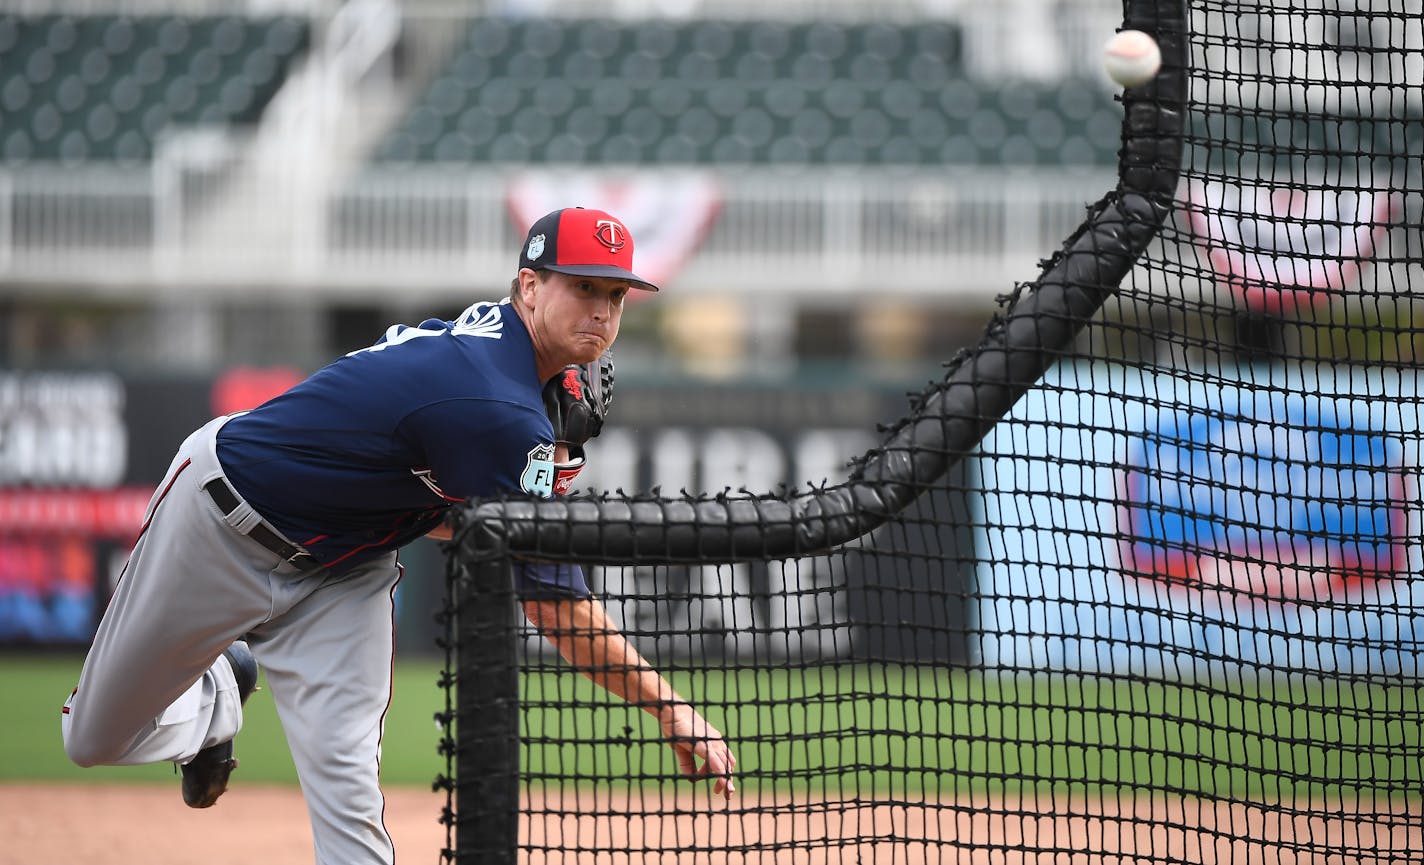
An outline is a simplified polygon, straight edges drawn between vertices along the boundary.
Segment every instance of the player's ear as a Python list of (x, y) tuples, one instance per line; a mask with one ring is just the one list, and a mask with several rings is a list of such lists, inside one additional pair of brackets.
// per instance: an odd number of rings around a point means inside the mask
[(529, 268), (521, 268), (516, 278), (516, 289), (520, 303), (526, 308), (531, 309), (535, 307), (540, 281), (536, 272)]

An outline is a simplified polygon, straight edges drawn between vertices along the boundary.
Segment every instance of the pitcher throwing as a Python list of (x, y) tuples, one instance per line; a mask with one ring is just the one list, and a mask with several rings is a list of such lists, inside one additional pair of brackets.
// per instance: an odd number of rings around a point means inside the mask
[[(583, 444), (601, 428), (613, 379), (606, 353), (616, 337), (627, 292), (658, 289), (632, 272), (634, 241), (619, 219), (596, 209), (569, 208), (539, 218), (526, 235), (509, 299), (472, 305), (456, 321), (428, 320), (416, 327), (393, 326), (371, 347), (350, 353), (252, 412), (215, 418), (187, 438), (162, 481), (61, 719), (66, 753), (80, 766), (174, 762), (182, 766), (182, 796), (190, 807), (211, 807), (227, 788), (243, 706), (263, 668), (289, 742), (309, 809), (318, 864), (393, 863), (392, 843), (383, 823), (377, 759), (391, 687), (393, 592), (401, 575), (396, 550), (422, 535), (448, 539), (445, 511), (468, 498), (520, 491), (546, 497), (568, 489), (583, 462)], [(685, 773), (712, 778), (716, 793), (731, 797), (735, 759), (726, 741), (614, 628), (576, 566), (525, 565), (515, 577), (526, 615), (564, 656), (604, 687), (655, 715)]]

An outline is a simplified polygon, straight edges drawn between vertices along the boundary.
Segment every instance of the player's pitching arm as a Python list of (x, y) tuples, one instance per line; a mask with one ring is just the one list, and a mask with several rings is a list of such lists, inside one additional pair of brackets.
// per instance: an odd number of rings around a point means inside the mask
[(722, 734), (710, 724), (633, 647), (611, 622), (602, 604), (595, 599), (528, 600), (522, 602), (526, 616), (572, 665), (601, 687), (654, 715), (676, 754), (681, 771), (690, 777), (712, 777), (715, 793), (729, 800), (735, 791), (733, 773), (737, 761)]

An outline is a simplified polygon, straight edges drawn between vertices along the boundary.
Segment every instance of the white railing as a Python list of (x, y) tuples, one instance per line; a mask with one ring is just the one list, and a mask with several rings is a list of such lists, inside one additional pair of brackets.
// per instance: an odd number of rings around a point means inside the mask
[[(186, 291), (221, 294), (236, 286), (291, 286), (318, 292), (378, 292), (397, 286), (412, 296), (462, 295), (475, 286), (499, 286), (511, 276), (522, 231), (511, 216), (511, 191), (523, 172), (435, 167), (375, 170), (330, 189), (307, 181), (301, 165), (275, 169), (211, 161), (189, 164), (168, 161), (147, 169), (35, 169), (0, 175), (0, 278), (18, 292), (25, 285), (182, 285)], [(1083, 218), (1085, 206), (1114, 186), (1112, 173), (967, 170), (746, 170), (711, 174), (721, 204), (699, 248), (673, 280), (679, 291), (756, 294), (769, 288), (808, 295), (848, 294), (872, 288), (898, 293), (988, 297), (1036, 274), (1036, 262), (1050, 254)], [(673, 186), (666, 171), (611, 170), (596, 180), (626, 190)]]

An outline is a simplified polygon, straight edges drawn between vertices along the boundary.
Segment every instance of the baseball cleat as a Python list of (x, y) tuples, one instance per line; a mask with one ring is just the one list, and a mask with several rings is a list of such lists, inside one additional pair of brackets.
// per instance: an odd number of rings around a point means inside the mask
[[(233, 754), (233, 744), (230, 740), (202, 749), (189, 763), (181, 765), (183, 800), (188, 806), (194, 808), (210, 808), (226, 790), (230, 773), (239, 765)], [(236, 678), (240, 700), (244, 704), (257, 685), (258, 666), (246, 643), (238, 640), (222, 653), (227, 659)]]

